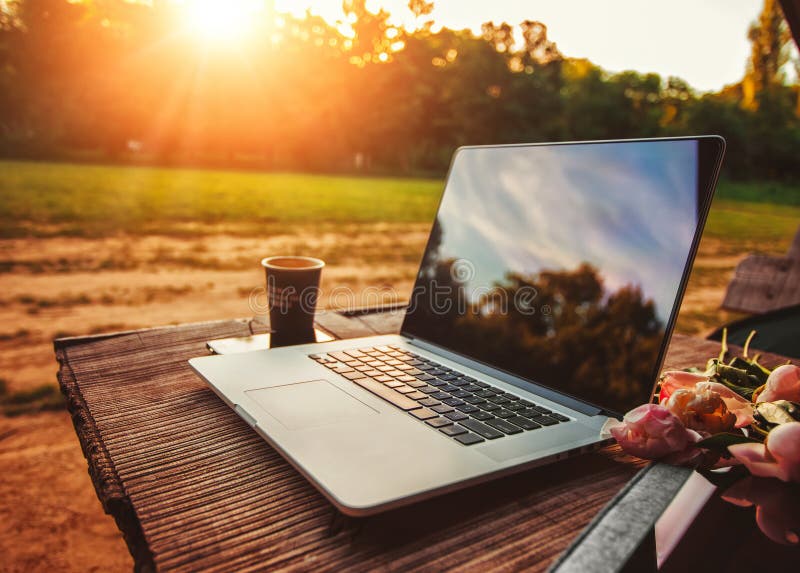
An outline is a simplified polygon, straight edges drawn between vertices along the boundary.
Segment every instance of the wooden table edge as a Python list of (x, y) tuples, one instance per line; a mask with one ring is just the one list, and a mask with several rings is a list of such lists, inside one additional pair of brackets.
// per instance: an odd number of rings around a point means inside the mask
[(66, 348), (71, 345), (107, 338), (114, 335), (93, 337), (74, 337), (54, 341), (56, 357), (60, 367), (57, 376), (62, 393), (83, 453), (87, 461), (88, 471), (98, 498), (106, 514), (112, 516), (121, 532), (135, 563), (135, 570), (144, 572), (155, 571), (153, 555), (144, 536), (140, 521), (124, 488), (113, 462), (100, 437), (100, 433), (81, 392), (77, 384), (66, 353)]

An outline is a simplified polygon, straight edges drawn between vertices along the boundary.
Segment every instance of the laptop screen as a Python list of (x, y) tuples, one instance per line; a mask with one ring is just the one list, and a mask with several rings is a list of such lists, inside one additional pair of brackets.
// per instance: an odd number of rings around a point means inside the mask
[(695, 238), (712, 191), (723, 143), (718, 138), (463, 148), (455, 156), (401, 331), (618, 414), (649, 400), (693, 254)]

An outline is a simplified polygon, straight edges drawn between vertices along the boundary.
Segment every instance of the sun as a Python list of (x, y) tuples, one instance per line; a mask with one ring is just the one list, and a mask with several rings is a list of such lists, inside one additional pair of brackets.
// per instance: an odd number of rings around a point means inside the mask
[(250, 30), (254, 20), (259, 16), (264, 7), (263, 1), (253, 0), (186, 0), (183, 4), (188, 30), (200, 40), (227, 43), (237, 41)]

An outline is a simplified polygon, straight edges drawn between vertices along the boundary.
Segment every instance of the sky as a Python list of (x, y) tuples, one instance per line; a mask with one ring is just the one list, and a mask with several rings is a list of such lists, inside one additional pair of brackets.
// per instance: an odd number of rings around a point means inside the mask
[[(438, 23), (453, 29), (479, 29), (483, 21), (518, 23), (526, 19), (538, 20), (547, 25), (549, 37), (567, 57), (586, 58), (609, 71), (635, 70), (639, 72), (655, 72), (663, 76), (679, 76), (699, 91), (715, 91), (742, 78), (749, 51), (747, 32), (750, 23), (755, 20), (762, 7), (762, 0), (671, 0), (667, 2), (650, 0), (437, 0), (432, 16)], [(277, 10), (299, 13), (308, 8), (332, 21), (341, 17), (341, 0), (274, 0)], [(383, 5), (392, 13), (407, 13), (407, 0), (371, 0), (369, 6)]]
[(508, 271), (529, 275), (545, 270), (574, 270), (586, 261), (599, 270), (608, 293), (627, 285), (640, 286), (646, 299), (655, 301), (657, 315), (665, 324), (671, 312), (696, 228), (697, 167), (696, 142), (690, 139), (660, 142), (503, 148), (466, 149), (457, 155), (438, 215), (443, 234), (439, 253), (442, 260), (459, 259), (470, 262), (471, 276), (466, 286), (468, 297), (503, 280)]

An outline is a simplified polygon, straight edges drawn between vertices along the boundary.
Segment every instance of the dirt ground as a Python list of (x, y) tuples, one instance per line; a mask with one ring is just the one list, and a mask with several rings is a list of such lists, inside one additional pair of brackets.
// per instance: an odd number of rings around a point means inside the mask
[[(0, 241), (0, 373), (9, 394), (56, 382), (56, 368), (51, 341), (57, 337), (187, 322), (250, 316), (257, 312), (263, 276), (257, 261), (270, 254), (313, 254), (329, 261), (324, 273), (322, 306), (375, 304), (373, 299), (358, 298), (369, 286), (400, 300), (408, 297), (428, 231), (427, 225), (378, 225), (359, 225), (333, 232), (308, 229), (258, 238), (223, 235), (180, 238), (151, 236), (144, 237), (17, 239)], [(102, 513), (68, 415), (62, 410), (0, 418), (0, 571), (130, 571), (132, 561), (112, 519)], [(719, 246), (707, 241), (702, 247), (681, 314), (678, 330), (699, 334), (735, 316), (718, 310), (726, 286), (741, 255), (720, 257)], [(330, 299), (333, 288), (349, 287), (355, 296), (342, 298)]]

